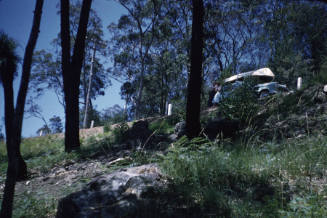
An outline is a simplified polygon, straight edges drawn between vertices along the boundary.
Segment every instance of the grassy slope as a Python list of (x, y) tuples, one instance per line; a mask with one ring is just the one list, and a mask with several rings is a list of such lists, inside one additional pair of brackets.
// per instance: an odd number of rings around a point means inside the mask
[[(305, 131), (300, 138), (282, 138), (277, 142), (273, 140), (264, 140), (253, 137), (245, 141), (232, 142), (228, 140), (218, 140), (214, 142), (210, 142), (202, 138), (197, 138), (191, 141), (183, 138), (170, 146), (169, 151), (166, 155), (151, 154), (144, 152), (136, 152), (129, 153), (129, 158), (110, 167), (104, 168), (104, 173), (118, 168), (158, 161), (167, 174), (171, 176), (172, 185), (170, 194), (178, 197), (182, 201), (176, 201), (179, 206), (199, 209), (207, 216), (246, 217), (327, 217), (327, 190), (326, 186), (327, 162), (327, 137), (314, 131)], [(117, 129), (96, 138), (92, 137), (84, 141), (80, 151), (68, 154), (64, 153), (63, 140), (49, 136), (23, 140), (22, 151), (32, 177), (38, 177), (48, 173), (56, 167), (63, 166), (69, 162), (82, 162), (95, 159), (102, 154), (111, 152), (116, 140), (120, 138), (121, 132)], [(54, 217), (58, 198), (78, 190), (80, 186), (73, 187), (61, 186), (56, 191), (58, 195), (34, 192), (27, 186), (23, 189), (18, 191), (15, 197), (15, 217)], [(306, 97), (302, 94), (298, 94), (291, 99), (298, 104), (293, 104), (288, 98), (286, 102), (278, 102), (279, 109), (283, 114), (276, 114), (276, 106), (271, 106), (271, 116), (267, 121), (282, 118), (287, 119), (294, 114), (298, 116), (304, 113), (303, 106), (310, 107), (310, 98), (303, 105), (297, 103)], [(170, 120), (153, 122), (149, 127), (161, 134), (170, 133), (174, 122)], [(6, 168), (6, 155), (4, 143), (0, 143), (0, 184), (3, 185)], [(313, 117), (319, 120), (319, 116), (325, 116), (324, 111)], [(88, 182), (88, 178), (81, 178), (81, 184)], [(286, 108), (291, 112), (287, 115)], [(306, 128), (308, 123), (304, 123)]]

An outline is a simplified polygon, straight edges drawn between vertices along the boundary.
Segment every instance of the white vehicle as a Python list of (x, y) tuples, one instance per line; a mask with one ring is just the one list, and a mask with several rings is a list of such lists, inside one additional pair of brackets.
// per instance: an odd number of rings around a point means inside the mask
[(219, 103), (223, 98), (228, 97), (233, 90), (238, 87), (242, 85), (245, 78), (251, 77), (257, 79), (258, 83), (254, 88), (256, 93), (258, 94), (260, 98), (263, 98), (269, 95), (278, 93), (280, 91), (288, 91), (286, 85), (282, 85), (276, 82), (271, 82), (274, 80), (275, 76), (272, 71), (268, 68), (263, 68), (253, 71), (251, 71), (234, 75), (224, 80), (221, 91), (216, 93), (214, 97), (212, 102), (215, 104)]

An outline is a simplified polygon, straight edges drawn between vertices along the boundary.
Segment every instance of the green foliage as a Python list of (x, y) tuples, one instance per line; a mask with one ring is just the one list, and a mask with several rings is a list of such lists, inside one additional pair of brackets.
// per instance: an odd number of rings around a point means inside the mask
[[(269, 41), (269, 46), (271, 50), (271, 57), (268, 64), (276, 75), (276, 77), (279, 81), (284, 82), (295, 87), (296, 83), (296, 77), (301, 76), (306, 81), (319, 73), (320, 70), (323, 63), (322, 61), (327, 51), (326, 46), (322, 46), (326, 40), (325, 41), (327, 33), (324, 27), (327, 23), (326, 9), (322, 4), (304, 1), (286, 1), (280, 5), (277, 0), (271, 11), (270, 15), (265, 23), (265, 33), (266, 37)], [(319, 19), (314, 18), (319, 17)]]
[(114, 142), (120, 144), (118, 143), (122, 143), (124, 140), (125, 134), (126, 132), (129, 128), (128, 124), (125, 122), (118, 124), (117, 125), (113, 130)]
[(166, 118), (156, 120), (150, 123), (149, 128), (152, 132), (154, 132), (162, 134), (169, 134), (173, 133), (175, 125), (175, 124), (179, 122), (180, 120), (178, 115), (171, 115), (173, 116), (165, 117)]
[(122, 108), (119, 105), (115, 104), (114, 106), (104, 109), (101, 113), (101, 122), (104, 123), (104, 127), (105, 127), (104, 131), (107, 132), (111, 129), (109, 127), (113, 124), (115, 124), (128, 121), (127, 120), (127, 112)]
[(244, 124), (248, 125), (251, 123), (253, 118), (257, 113), (259, 109), (258, 98), (253, 88), (255, 83), (249, 80), (245, 80), (243, 84), (233, 90), (228, 90), (229, 94), (227, 97), (223, 98), (219, 105), (219, 112), (223, 114), (227, 118), (233, 120), (237, 120)]
[(326, 84), (327, 82), (327, 54), (323, 59), (319, 74), (318, 75), (316, 78), (316, 82), (320, 83), (321, 84)]
[(325, 203), (325, 199), (322, 196), (313, 194), (312, 195), (308, 194), (308, 195), (301, 197), (303, 196), (297, 196), (292, 199), (288, 206), (288, 210), (281, 210), (281, 215), (284, 217), (325, 217), (327, 214), (327, 207)]
[[(106, 73), (100, 56), (104, 57), (106, 55), (107, 41), (103, 39), (104, 37), (102, 22), (96, 11), (91, 8), (87, 30), (87, 34), (85, 42), (85, 51), (83, 68), (82, 68), (80, 80), (80, 97), (85, 106), (89, 79), (90, 81), (89, 74), (91, 66), (91, 61), (94, 48), (96, 51), (96, 55), (94, 59), (93, 66), (92, 86), (90, 92), (90, 101), (100, 95), (104, 95), (104, 91), (110, 84), (110, 80)], [(58, 37), (51, 42), (52, 49), (48, 51), (43, 49), (35, 52), (33, 59), (33, 65), (31, 79), (30, 91), (33, 91), (36, 96), (42, 95), (50, 89), (54, 91), (57, 96), (59, 103), (64, 107), (63, 82), (61, 72), (61, 51), (57, 49), (60, 45), (60, 38)], [(72, 44), (76, 37), (78, 29), (77, 30), (82, 5), (80, 1), (74, 1), (70, 6), (70, 23)]]
[(52, 198), (48, 196), (35, 196), (26, 192), (25, 192), (17, 198), (15, 198), (15, 203), (14, 201), (15, 208), (13, 212), (13, 217), (24, 217), (28, 218), (37, 217), (41, 218), (50, 217), (54, 217), (56, 213), (57, 202), (56, 199)]
[(104, 132), (107, 133), (111, 131), (111, 123), (106, 122), (106, 124), (105, 122), (103, 129), (104, 127)]
[(51, 131), (53, 134), (60, 133), (63, 131), (63, 127), (61, 119), (59, 116), (55, 116), (55, 114), (53, 117), (49, 119)]
[(2, 31), (0, 31), (0, 84), (11, 84), (16, 74), (17, 66), (19, 59), (18, 55), (16, 53), (17, 43), (10, 37), (5, 33)]
[[(253, 171), (253, 164), (258, 161), (254, 157), (249, 160), (249, 155), (255, 155), (250, 151), (241, 153), (236, 151), (232, 152), (227, 152), (216, 146), (201, 138), (196, 138), (190, 141), (184, 137), (175, 144), (173, 149), (171, 149), (162, 165), (166, 173), (173, 178), (175, 192), (176, 191), (181, 194), (190, 205), (197, 204), (201, 209), (207, 213), (213, 213), (215, 216), (236, 217), (243, 213), (237, 214), (235, 208), (240, 207), (246, 207), (245, 202), (251, 201), (254, 207), (256, 203), (253, 202), (252, 195), (255, 195), (255, 187), (260, 186), (270, 187), (269, 179), (270, 175), (264, 170), (260, 175)], [(275, 196), (268, 196), (268, 198), (275, 198)], [(248, 206), (247, 210), (251, 209)]]
[(293, 217), (325, 217), (327, 213), (325, 201), (326, 189), (323, 181), (326, 175), (327, 163), (324, 157), (327, 155), (326, 137), (319, 138), (315, 137), (298, 140), (287, 141), (278, 145), (272, 142), (251, 146), (247, 148), (243, 145), (234, 145), (226, 150), (224, 143), (219, 145), (200, 138), (189, 140), (184, 136), (171, 147), (167, 155), (163, 160), (161, 164), (164, 170), (172, 179), (173, 184), (170, 190), (179, 196), (183, 196), (183, 200), (188, 207), (199, 207), (205, 213), (215, 214), (215, 216), (234, 217), (278, 217), (282, 216)]

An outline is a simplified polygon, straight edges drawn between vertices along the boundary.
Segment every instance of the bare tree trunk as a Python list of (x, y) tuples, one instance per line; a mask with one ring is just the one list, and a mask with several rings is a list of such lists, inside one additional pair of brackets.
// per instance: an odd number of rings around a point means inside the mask
[(78, 29), (76, 40), (74, 45), (73, 56), (70, 55), (70, 37), (69, 14), (69, 0), (61, 0), (61, 35), (62, 57), (62, 72), (63, 76), (65, 100), (66, 104), (65, 113), (66, 118), (65, 129), (65, 151), (69, 152), (80, 148), (79, 133), (79, 90), (81, 70), (83, 62), (85, 51), (85, 41), (87, 29), (87, 25), (89, 18), (89, 14), (91, 6), (92, 0), (83, 0)]
[(5, 98), (5, 116), (7, 145), (8, 159), (8, 166), (3, 199), (1, 208), (0, 217), (12, 217), (13, 201), (14, 198), (15, 184), (17, 180), (22, 180), (27, 178), (27, 166), (21, 155), (20, 151), (21, 135), (23, 119), (24, 110), (27, 93), (32, 61), (33, 52), (38, 38), (43, 4), (45, 0), (37, 0), (34, 13), (32, 29), (30, 35), (25, 51), (23, 64), (22, 75), (16, 106), (14, 110), (14, 99), (12, 83), (13, 83), (13, 78), (11, 78), (7, 81), (3, 83)]
[(200, 122), (200, 112), (201, 94), (202, 78), (203, 44), (203, 19), (204, 15), (203, 0), (193, 0), (193, 17), (192, 30), (191, 53), (191, 67), (189, 76), (188, 87), (187, 101), (186, 116), (186, 133), (189, 138), (195, 137), (199, 135), (201, 129)]
[[(140, 117), (140, 108), (142, 99), (143, 89), (144, 72), (144, 67), (142, 67), (142, 70), (140, 78), (139, 89), (137, 95), (136, 102), (135, 115), (135, 119), (139, 119)], [(142, 65), (144, 65), (143, 63)]]
[(87, 127), (88, 115), (88, 109), (90, 100), (90, 96), (92, 81), (93, 72), (94, 64), (94, 60), (96, 52), (96, 48), (94, 45), (93, 53), (91, 61), (91, 67), (89, 76), (89, 80), (87, 92), (86, 98), (84, 119), (83, 122), (83, 128), (85, 129)]
[(11, 217), (12, 215), (13, 200), (14, 196), (15, 185), (17, 174), (17, 159), (13, 145), (13, 133), (14, 107), (14, 100), (13, 89), (12, 85), (13, 79), (5, 81), (3, 76), (3, 83), (5, 102), (5, 118), (6, 140), (6, 144), (8, 160), (7, 177), (5, 182), (5, 186), (2, 204), (1, 210), (0, 217)]

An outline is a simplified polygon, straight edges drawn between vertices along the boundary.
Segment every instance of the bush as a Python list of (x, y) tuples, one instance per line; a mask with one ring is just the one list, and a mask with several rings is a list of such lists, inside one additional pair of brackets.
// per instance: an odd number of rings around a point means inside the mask
[[(192, 140), (182, 137), (169, 152), (162, 164), (163, 169), (173, 180), (173, 188), (174, 192), (183, 197), (188, 207), (195, 207), (196, 204), (204, 213), (213, 214), (218, 217), (239, 217), (245, 214), (250, 215), (254, 209), (257, 214), (272, 214), (276, 215), (282, 201), (279, 199), (278, 190), (271, 184), (270, 179), (272, 175), (276, 173), (274, 168), (261, 169), (260, 173), (253, 169), (257, 164), (260, 166), (264, 160), (256, 151), (244, 151), (240, 152), (236, 150), (231, 152), (225, 151), (221, 148), (203, 138), (196, 138)], [(263, 202), (269, 205), (269, 209), (259, 206), (257, 202)]]
[(159, 119), (150, 123), (149, 128), (152, 132), (156, 131), (156, 133), (167, 134), (169, 134), (173, 132), (174, 130), (175, 124), (179, 122), (180, 121), (180, 117), (177, 115), (171, 115), (173, 116), (166, 117), (163, 119)]
[(249, 80), (245, 80), (243, 84), (232, 91), (229, 96), (223, 99), (219, 105), (219, 112), (223, 114), (226, 118), (234, 120), (239, 120), (243, 124), (250, 124), (253, 118), (257, 113), (259, 109), (258, 99), (256, 94), (253, 88), (255, 85), (254, 81)]
[(271, 142), (247, 148), (243, 145), (234, 145), (233, 148), (226, 149), (223, 143), (219, 145), (202, 138), (196, 138), (192, 140), (182, 137), (168, 152), (161, 165), (166, 173), (172, 178), (172, 192), (179, 196), (183, 196), (183, 200), (188, 207), (193, 208), (197, 205), (204, 214), (208, 213), (218, 217), (326, 217), (327, 213), (326, 200), (327, 190), (325, 186), (326, 168), (327, 162), (325, 157), (327, 154), (326, 137), (310, 137), (303, 139), (296, 139), (279, 144)]
[(104, 132), (106, 133), (111, 131), (111, 123), (110, 122), (106, 122), (104, 125)]
[(117, 127), (115, 127), (113, 131), (114, 141), (116, 143), (121, 143), (125, 140), (124, 139), (125, 134), (129, 128), (128, 124), (125, 122), (118, 124)]

